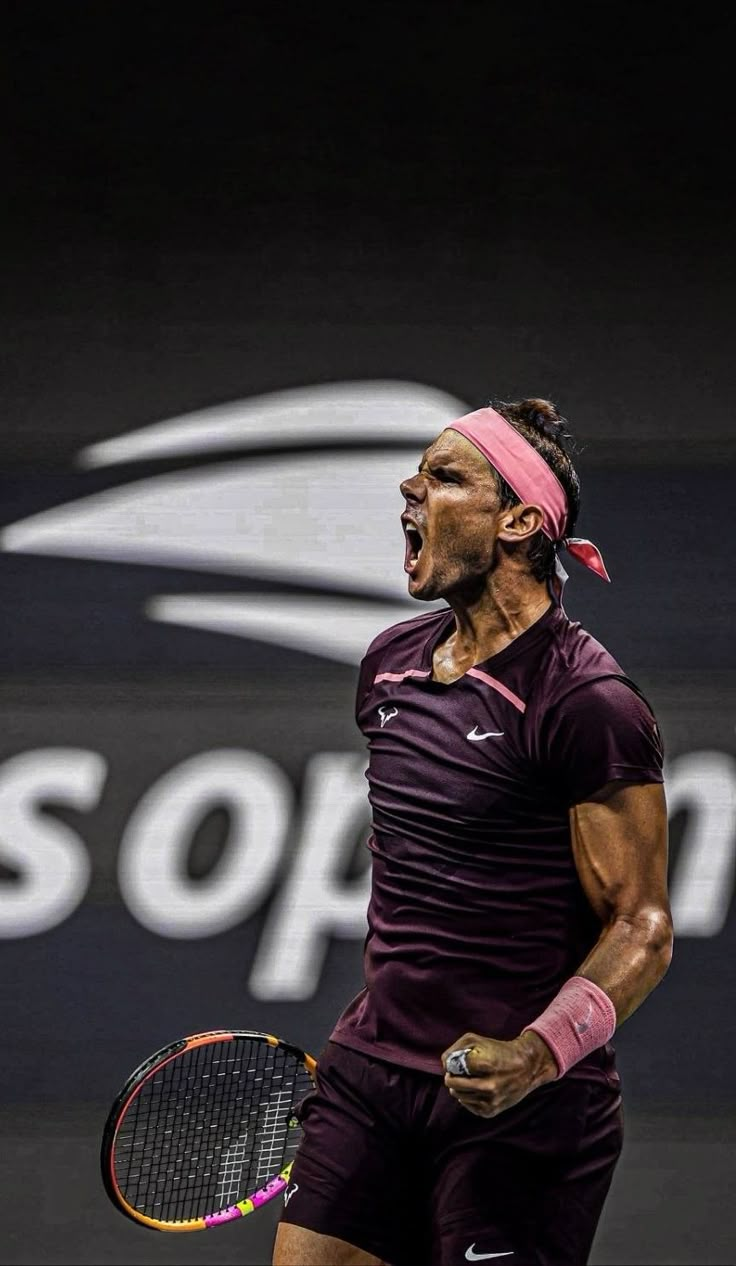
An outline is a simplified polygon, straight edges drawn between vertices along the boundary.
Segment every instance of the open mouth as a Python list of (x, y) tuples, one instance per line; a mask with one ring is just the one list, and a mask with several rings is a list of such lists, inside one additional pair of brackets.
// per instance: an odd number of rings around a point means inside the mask
[(404, 571), (411, 575), (416, 569), (421, 555), (423, 544), (423, 538), (421, 532), (412, 524), (408, 522), (404, 522), (405, 544), (405, 554)]

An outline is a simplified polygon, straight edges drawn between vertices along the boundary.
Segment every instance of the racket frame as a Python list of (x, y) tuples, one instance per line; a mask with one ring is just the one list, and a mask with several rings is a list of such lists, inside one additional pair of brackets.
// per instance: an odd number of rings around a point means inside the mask
[(236, 1203), (199, 1218), (168, 1222), (158, 1220), (140, 1212), (125, 1199), (115, 1176), (115, 1142), (129, 1105), (149, 1079), (175, 1058), (198, 1047), (219, 1042), (243, 1040), (259, 1041), (288, 1052), (300, 1062), (313, 1080), (317, 1061), (300, 1048), (271, 1034), (246, 1030), (210, 1030), (179, 1039), (155, 1051), (131, 1073), (113, 1103), (103, 1131), (100, 1156), (102, 1179), (107, 1195), (116, 1207), (135, 1222), (162, 1232), (185, 1232), (207, 1230), (250, 1214), (282, 1193), (288, 1185), (293, 1161), (256, 1191)]

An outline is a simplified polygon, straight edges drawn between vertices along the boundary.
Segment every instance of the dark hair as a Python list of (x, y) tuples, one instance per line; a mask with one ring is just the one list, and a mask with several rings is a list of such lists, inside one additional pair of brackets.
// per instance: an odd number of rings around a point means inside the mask
[[(575, 449), (565, 419), (561, 417), (553, 403), (544, 399), (531, 398), (511, 403), (493, 400), (490, 406), (500, 414), (533, 446), (555, 474), (565, 491), (568, 504), (568, 517), (564, 535), (573, 535), (580, 507), (580, 482), (566, 445)], [(535, 579), (545, 582), (554, 575), (556, 547), (541, 530), (532, 539), (528, 547), (528, 560)], [(494, 468), (493, 473), (496, 481), (502, 508), (521, 504), (521, 499)]]

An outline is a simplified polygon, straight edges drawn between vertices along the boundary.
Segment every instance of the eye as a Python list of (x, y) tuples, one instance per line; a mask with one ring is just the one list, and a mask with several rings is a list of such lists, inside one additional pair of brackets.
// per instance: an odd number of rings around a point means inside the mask
[(446, 483), (453, 483), (458, 484), (462, 482), (462, 477), (456, 471), (441, 464), (435, 466), (425, 459), (419, 466), (419, 473), (439, 482)]

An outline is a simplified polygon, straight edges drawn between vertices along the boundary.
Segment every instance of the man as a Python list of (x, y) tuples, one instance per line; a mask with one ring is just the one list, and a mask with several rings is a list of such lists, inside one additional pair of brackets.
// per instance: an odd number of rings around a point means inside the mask
[(512, 1266), (579, 1266), (586, 1261), (622, 1144), (620, 1084), (609, 1039), (663, 977), (672, 955), (672, 928), (666, 887), (667, 823), (659, 733), (648, 703), (606, 650), (567, 616), (562, 606), (562, 547), (608, 580), (596, 546), (572, 537), (579, 504), (579, 483), (564, 443), (563, 421), (548, 401), (530, 400), (478, 410), (450, 425), (428, 448), (417, 473), (402, 484), (409, 593), (419, 600), (445, 599), (449, 605), (394, 626), (375, 639), (362, 663), (357, 694), (357, 721), (368, 741), (373, 867), (363, 990), (341, 1015), (319, 1064), (317, 1089), (302, 1105), (304, 1131), (274, 1248), (274, 1266), (443, 1266), (503, 1257)]

